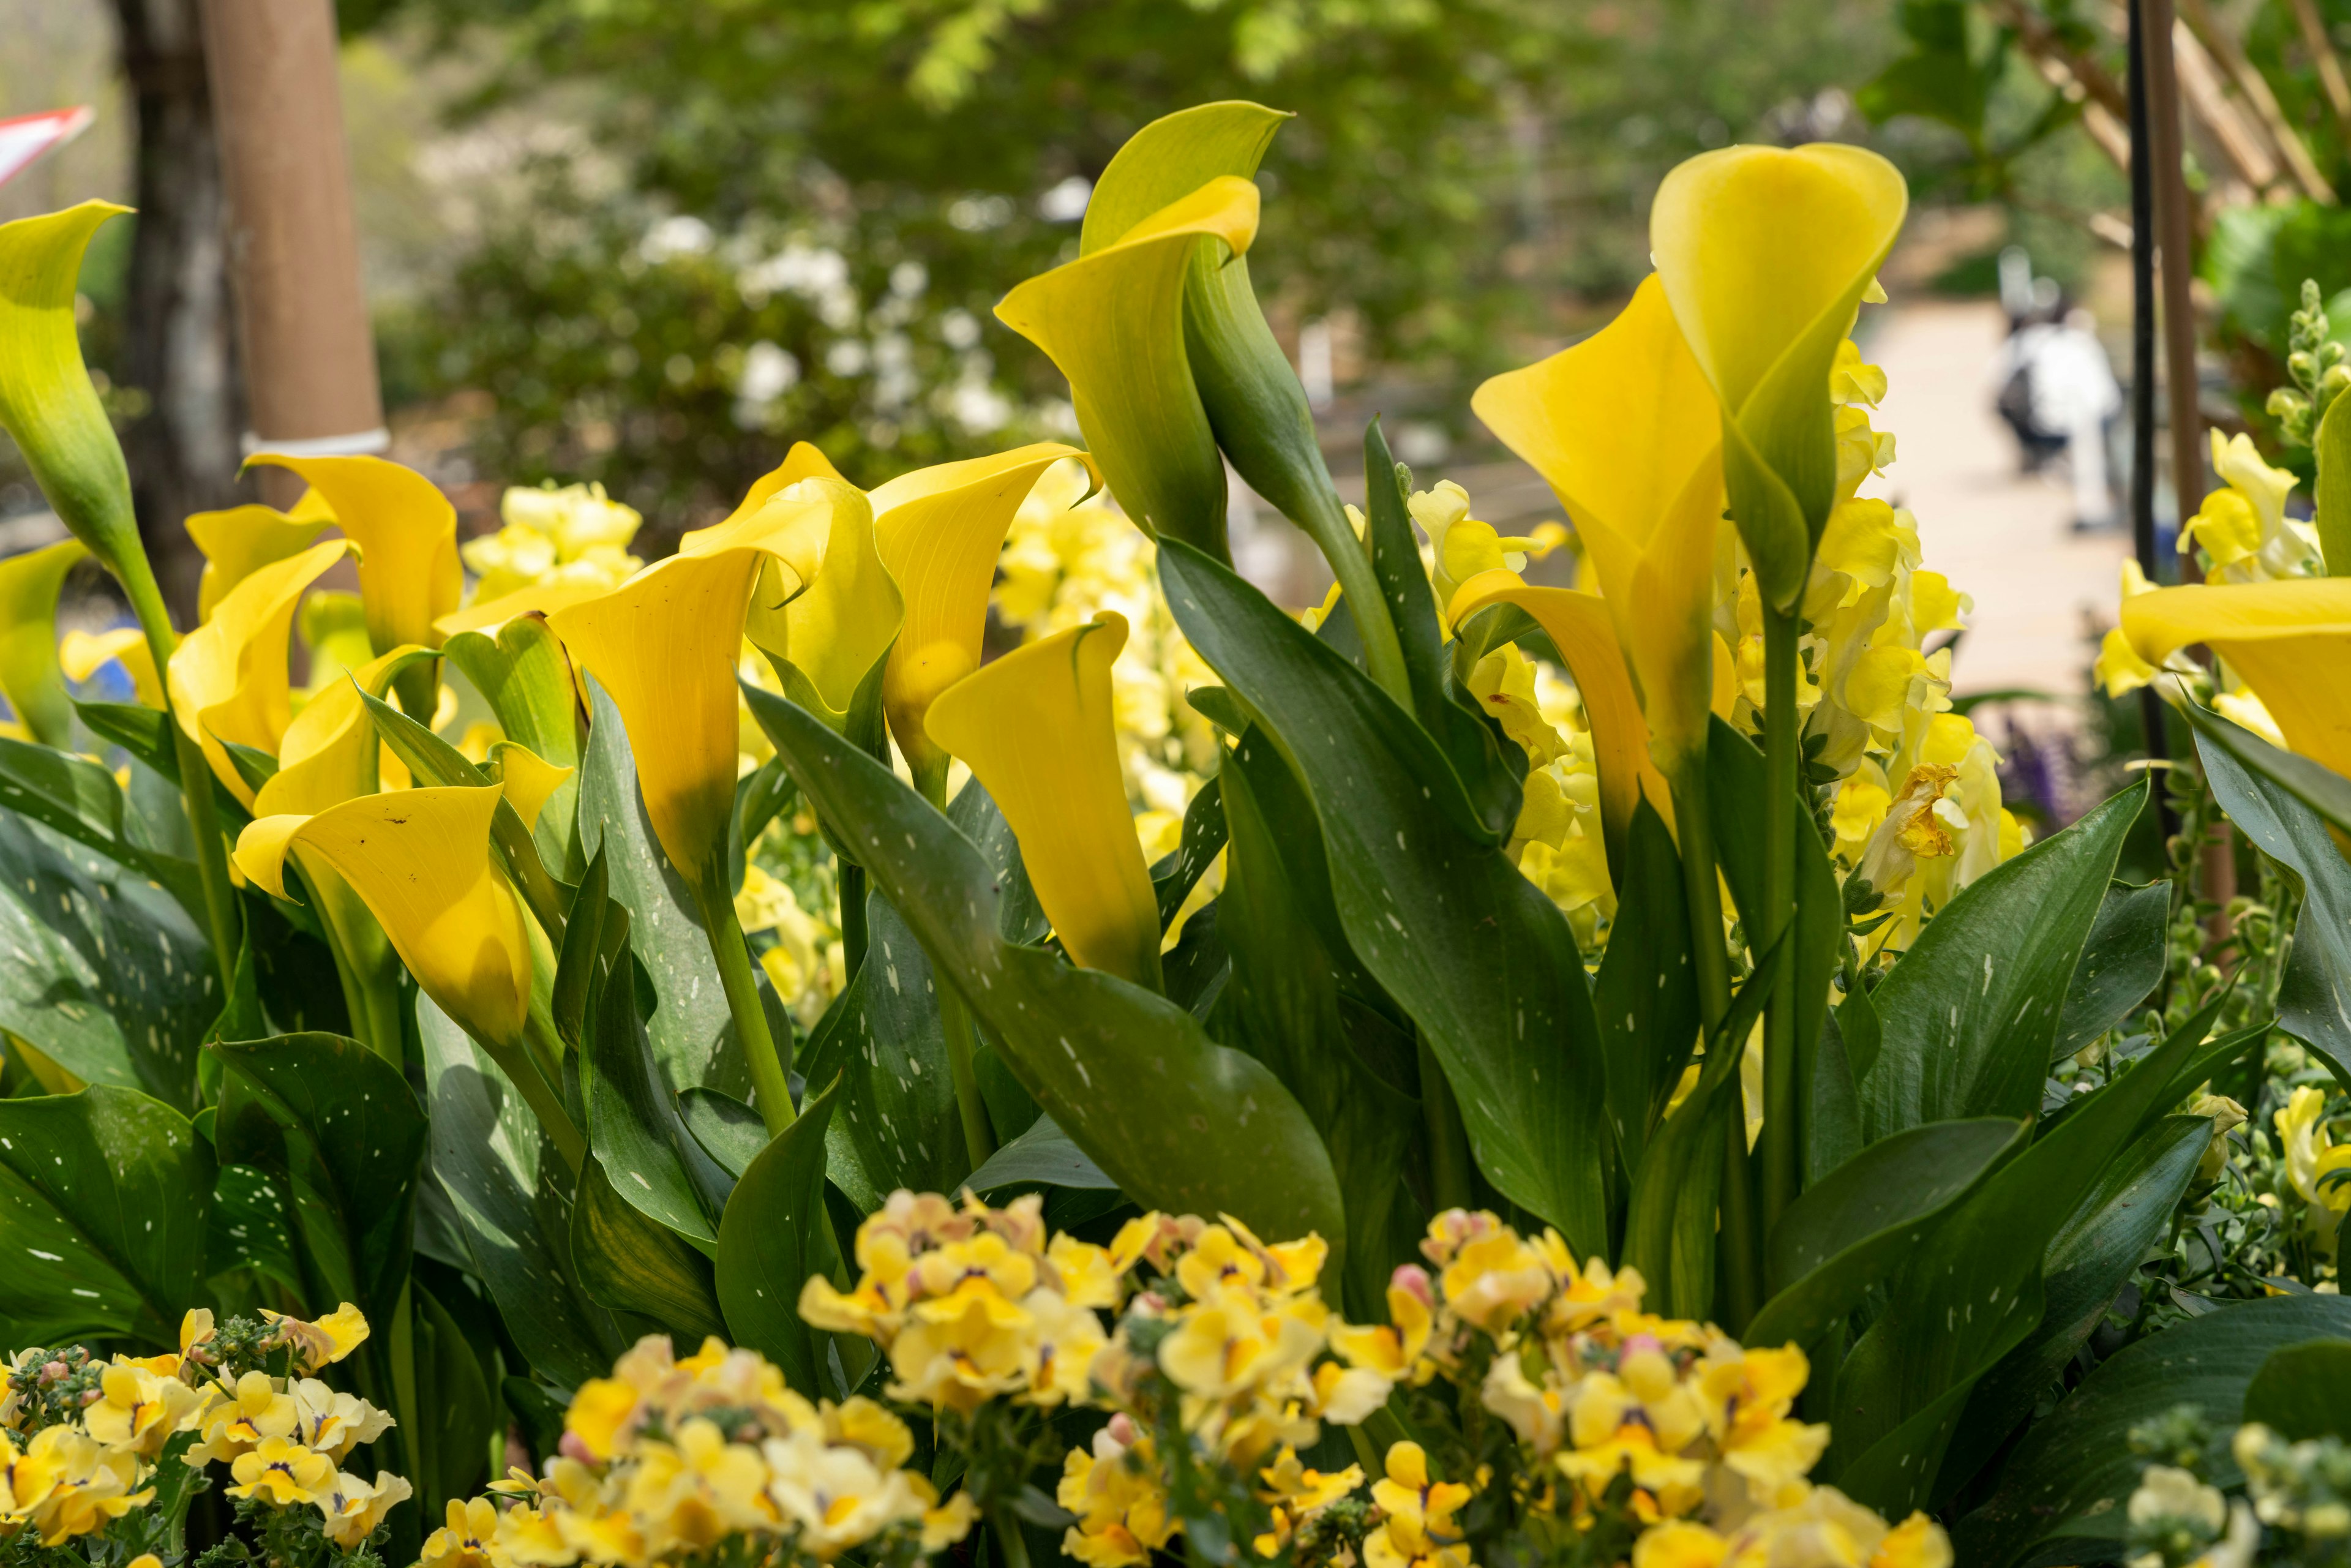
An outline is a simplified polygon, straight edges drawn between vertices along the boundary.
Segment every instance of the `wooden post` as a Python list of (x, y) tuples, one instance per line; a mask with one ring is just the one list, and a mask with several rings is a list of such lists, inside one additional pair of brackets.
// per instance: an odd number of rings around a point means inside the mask
[[(237, 309), (251, 425), (246, 447), (319, 455), (379, 452), (388, 445), (371, 330), (362, 291), (338, 77), (338, 38), (331, 0), (204, 0), (206, 53), (229, 204), (229, 266)], [(282, 507), (300, 495), (301, 482), (287, 470), (257, 470), (265, 497)]]

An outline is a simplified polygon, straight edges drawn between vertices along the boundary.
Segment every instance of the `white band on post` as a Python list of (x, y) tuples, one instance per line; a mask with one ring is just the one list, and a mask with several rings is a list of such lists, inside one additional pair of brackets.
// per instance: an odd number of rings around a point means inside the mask
[(388, 449), (391, 440), (388, 427), (381, 426), (354, 434), (273, 442), (249, 431), (241, 437), (241, 450), (246, 456), (265, 451), (297, 457), (308, 457), (376, 454)]

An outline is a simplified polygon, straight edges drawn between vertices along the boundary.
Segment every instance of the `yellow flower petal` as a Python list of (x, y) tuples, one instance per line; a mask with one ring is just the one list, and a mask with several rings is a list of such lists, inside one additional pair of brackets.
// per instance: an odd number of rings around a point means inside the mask
[(1545, 478), (1573, 520), (1599, 578), (1602, 598), (1635, 678), (1659, 765), (1670, 770), (1703, 756), (1710, 691), (1715, 525), (1721, 510), (1720, 425), (1710, 388), (1673, 319), (1662, 285), (1654, 277), (1644, 282), (1626, 308), (1603, 331), (1547, 360), (1485, 382), (1471, 401), (1480, 419)]
[(68, 632), (57, 646), (57, 664), (68, 680), (77, 683), (87, 682), (107, 663), (119, 663), (131, 680), (140, 704), (160, 709), (164, 706), (162, 684), (158, 678), (152, 650), (137, 627), (120, 627), (94, 634), (78, 628)]
[(1186, 540), (1221, 559), (1225, 554), (1225, 471), (1186, 355), (1183, 310), (1186, 280), (1196, 246), (1206, 237), (1237, 256), (1246, 253), (1256, 235), (1259, 193), (1249, 181), (1224, 174), (1144, 218), (1113, 242), (1016, 287), (996, 308), (998, 319), (1042, 349), (1070, 382), (1076, 416), (1103, 476), (1127, 513), (1147, 529)]
[(521, 1040), (531, 988), (531, 954), (521, 904), (491, 860), (490, 827), (502, 796), (498, 786), (476, 788), (434, 788), (358, 797), (310, 816), (280, 815), (259, 818), (246, 828), (235, 849), (236, 864), (254, 882), (282, 897), (284, 857), (298, 846), (315, 851), (365, 902), (418, 984), (451, 1018), (480, 1039), (504, 1048)]
[(533, 827), (547, 801), (577, 770), (571, 767), (552, 765), (521, 744), (500, 740), (490, 749), (499, 767), (507, 800), (513, 805), (526, 828)]
[(338, 525), (360, 551), (359, 573), (371, 642), (379, 653), (407, 643), (436, 648), (443, 638), (435, 621), (458, 608), (463, 579), (456, 549), (455, 507), (435, 486), (413, 469), (374, 456), (303, 457), (261, 451), (246, 461), (288, 467), (308, 481), (331, 508)]
[(69, 538), (0, 560), (0, 693), (35, 739), (52, 746), (64, 746), (70, 735), (73, 713), (60, 665), (55, 627), (57, 603), (66, 573), (91, 552), (79, 539)]
[(930, 466), (896, 477), (871, 494), (879, 560), (903, 596), (904, 618), (883, 678), (883, 700), (890, 728), (920, 782), (943, 778), (946, 756), (925, 731), (925, 716), (936, 695), (977, 667), (998, 558), (1015, 515), (1040, 476), (1059, 460), (1074, 457), (1094, 466), (1087, 455), (1060, 444), (1042, 442), (984, 458)]
[[(193, 514), (186, 519), (186, 529), (207, 560), (199, 583), (198, 620), (208, 620), (223, 597), (259, 568), (288, 558), (308, 548), (334, 518), (320, 507), (311, 507), (309, 516), (297, 517), (261, 504)], [(318, 494), (314, 489), (305, 491), (306, 499)]]
[(651, 824), (673, 866), (695, 887), (720, 874), (735, 791), (738, 742), (737, 664), (750, 593), (769, 557), (757, 549), (737, 549), (712, 554), (672, 557), (593, 600), (558, 611), (548, 621), (578, 664), (595, 675), (619, 711), (626, 727)]
[(2258, 695), (2292, 748), (2340, 773), (2351, 774), (2351, 578), (2285, 580), (2242, 585), (2172, 587), (2127, 597), (2121, 605), (2121, 631), (2138, 657), (2154, 666), (2190, 643), (2206, 643)]
[(1128, 635), (1124, 618), (1106, 612), (1089, 623), (1046, 638), (1005, 655), (946, 689), (929, 708), (927, 721), (933, 741), (967, 763), (1011, 825), (1040, 904), (1072, 960), (1157, 989), (1161, 984), (1157, 910), (1154, 890), (1134, 833), (1118, 760), (1112, 708), (1111, 669)]
[(1830, 376), (1853, 317), (1901, 226), (1908, 200), (1901, 174), (1881, 156), (1853, 146), (1822, 143), (1794, 149), (1737, 146), (1689, 159), (1666, 176), (1652, 207), (1650, 246), (1673, 313), (1723, 410), (1724, 465), (1729, 504), (1769, 602), (1785, 612), (1802, 592), (1809, 559), (1835, 497), (1836, 460)]
[(199, 741), (216, 775), (237, 800), (250, 807), (255, 797), (221, 743), (232, 742), (277, 754), (291, 717), (287, 649), (297, 601), (316, 579), (350, 551), (347, 540), (330, 540), (256, 570), (223, 599), (213, 618), (183, 641), (169, 661), (166, 675), (175, 719)]

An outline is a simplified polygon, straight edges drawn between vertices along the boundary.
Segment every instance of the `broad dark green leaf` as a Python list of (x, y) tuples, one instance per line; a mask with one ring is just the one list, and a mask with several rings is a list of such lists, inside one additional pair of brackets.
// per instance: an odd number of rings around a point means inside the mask
[(494, 1062), (430, 1001), (420, 995), (416, 1007), (431, 1110), (432, 1170), (460, 1220), (475, 1270), (486, 1285), (513, 1341), (551, 1381), (566, 1386), (608, 1374), (612, 1361), (628, 1342), (609, 1312), (586, 1298), (574, 1278), (570, 1258), (569, 1180), (528, 1108)]
[(204, 1300), (207, 1228), (216, 1168), (214, 1147), (173, 1108), (136, 1091), (100, 1084), (70, 1095), (0, 1100), (0, 1254), (10, 1260), (0, 1271), (0, 1313), (27, 1343), (54, 1343), (78, 1334), (119, 1334), (141, 1344), (175, 1344), (182, 1313)]
[(1163, 931), (1227, 843), (1227, 826), (1217, 780), (1212, 778), (1197, 791), (1186, 810), (1178, 848), (1150, 867)]
[(426, 1522), (444, 1519), (447, 1501), (471, 1496), (484, 1483), (494, 1419), (487, 1376), (462, 1326), (435, 1296), (420, 1284), (413, 1292), (416, 1406), (422, 1426), (410, 1448), (419, 1512)]
[(1877, 1024), (1865, 990), (1855, 990), (1824, 1021), (1813, 1071), (1805, 1136), (1805, 1184), (1809, 1188), (1861, 1152), (1858, 1096), (1851, 1061), (1857, 1043), (1865, 1041), (1869, 1054), (1875, 1056)]
[(1872, 994), (1884, 1035), (1876, 1060), (1859, 1082), (1865, 1136), (1872, 1141), (1927, 1122), (1988, 1115), (2023, 1117), (2036, 1113), (2062, 1008), (2081, 953), (2098, 914), (2124, 838), (2147, 800), (2144, 781), (2102, 804), (2073, 825), (1982, 875), (1952, 898)]
[[(2198, 1405), (2206, 1419), (2225, 1432), (2242, 1420), (2245, 1388), (2274, 1350), (2318, 1338), (2351, 1336), (2351, 1298), (2299, 1293), (2228, 1305), (2147, 1336), (2103, 1363), (2052, 1415), (2031, 1428), (2009, 1456), (1991, 1500), (1962, 1520), (1954, 1536), (1958, 1562), (1981, 1568), (2008, 1568), (2044, 1540), (2079, 1541), (2048, 1561), (2082, 1562), (2117, 1559), (2127, 1523), (2126, 1505), (2145, 1462), (2127, 1443), (2128, 1431), (2182, 1403)], [(2241, 1478), (2224, 1450), (2205, 1475), (2211, 1483), (2228, 1488)]]
[(837, 1079), (806, 1099), (798, 1119), (763, 1150), (746, 1170), (722, 1218), (716, 1266), (716, 1289), (734, 1343), (757, 1350), (776, 1364), (794, 1388), (811, 1397), (836, 1393), (824, 1371), (828, 1336), (809, 1326), (797, 1312), (800, 1292), (809, 1277), (822, 1273), (845, 1291), (850, 1281), (824, 1204), (827, 1130), (840, 1084)]
[(1022, 1134), (999, 1148), (983, 1166), (967, 1178), (967, 1185), (982, 1194), (1030, 1185), (1087, 1190), (1116, 1191), (1116, 1185), (1048, 1117), (1041, 1116)]
[(878, 761), (845, 743), (814, 716), (778, 696), (745, 687), (753, 712), (821, 815), (856, 845), (874, 883), (985, 1027), (1028, 1092), (1125, 1191), (1145, 1204), (1176, 1212), (1232, 1212), (1271, 1239), (1319, 1232), (1336, 1245), (1345, 1235), (1338, 1186), (1319, 1136), (1279, 1080), (1253, 1059), (1214, 1044), (1190, 1015), (1163, 998), (1102, 972), (1076, 968), (1050, 952), (1006, 942), (999, 929), (998, 878), (970, 841)]
[(287, 1219), (285, 1182), (250, 1166), (222, 1165), (219, 1168), (208, 1225), (205, 1268), (209, 1279), (216, 1280), (238, 1270), (249, 1270), (256, 1277), (275, 1282), (299, 1300), (307, 1291)]
[(1616, 918), (1594, 983), (1594, 1007), (1605, 1055), (1609, 1114), (1625, 1171), (1637, 1170), (1645, 1145), (1695, 1049), (1701, 1023), (1681, 866), (1670, 832), (1646, 798), (1636, 809), (1627, 837)]
[(769, 1140), (765, 1124), (755, 1107), (713, 1090), (692, 1087), (676, 1096), (679, 1112), (690, 1134), (720, 1167), (737, 1181)]
[[(440, 651), (474, 685), (496, 714), (504, 735), (555, 767), (576, 768), (580, 762), (579, 710), (569, 659), (539, 614), (515, 616), (496, 628), (495, 637), (479, 632), (461, 632), (448, 639)], [(559, 785), (545, 804), (533, 831), (546, 864), (556, 875), (565, 876), (577, 851), (574, 820), (579, 787), (578, 775)]]
[(319, 1297), (313, 1310), (324, 1312), (343, 1299), (357, 1302), (373, 1322), (392, 1322), (408, 1280), (413, 1240), (414, 1187), (427, 1140), (426, 1120), (403, 1076), (365, 1046), (341, 1036), (308, 1034), (211, 1046), (225, 1070), (215, 1141), (223, 1159), (261, 1169), (286, 1184), (291, 1228)]
[[(2279, 1025), (2321, 1053), (2339, 1080), (2351, 1086), (2351, 869), (2328, 831), (2328, 819), (2312, 807), (2305, 793), (2250, 765), (2251, 748), (2312, 768), (2318, 766), (2283, 753), (2218, 718), (2199, 724), (2199, 752), (2214, 797), (2234, 824), (2264, 852), (2293, 871), (2303, 883), (2304, 904), (2276, 1000)], [(2329, 773), (2347, 792), (2351, 785)]]
[(2262, 1423), (2288, 1440), (2298, 1442), (2328, 1436), (2351, 1439), (2351, 1338), (2337, 1337), (2283, 1346), (2271, 1353), (2245, 1390), (2243, 1418)]
[(716, 1088), (737, 1098), (747, 1097), (750, 1083), (716, 968), (698, 918), (694, 894), (660, 849), (642, 802), (624, 725), (610, 699), (590, 677), (590, 724), (580, 775), (579, 851), (584, 861), (602, 851), (607, 858), (611, 894), (632, 914), (632, 944), (660, 1000), (646, 1025), (665, 1087), (673, 1093), (695, 1085)]
[(152, 850), (137, 841), (127, 831), (124, 792), (110, 771), (85, 758), (43, 746), (0, 737), (0, 806), (31, 819), (64, 837), (163, 885), (195, 920), (203, 917), (202, 892), (194, 864), (181, 856)]
[(2160, 982), (2165, 968), (2171, 884), (2158, 881), (2142, 888), (2115, 883), (2104, 897), (2064, 1002), (2051, 1058), (2053, 1064), (2076, 1053), (2101, 1033), (2120, 1024)]
[(1947, 1490), (1971, 1477), (2032, 1412), (2038, 1398), (2057, 1381), (2135, 1270), (2166, 1229), (2210, 1140), (2211, 1121), (2201, 1117), (2169, 1117), (2157, 1123), (2102, 1173), (2096, 1185), (2050, 1245), (2044, 1267), (2044, 1308), (2040, 1323), (1975, 1387), (1947, 1459), (1944, 1486)]
[(582, 1168), (571, 1214), (570, 1247), (580, 1286), (588, 1297), (609, 1309), (650, 1318), (683, 1343), (698, 1344), (705, 1336), (725, 1337), (726, 1329), (716, 1294), (710, 1260), (669, 1228), (646, 1217), (616, 1192), (601, 1161), (591, 1155)]
[(1321, 823), (1335, 904), (1353, 955), (1417, 1024), (1456, 1092), (1479, 1168), (1501, 1194), (1559, 1228), (1580, 1255), (1607, 1245), (1605, 1084), (1598, 1030), (1580, 957), (1563, 915), (1510, 863), (1437, 745), (1384, 692), (1228, 570), (1172, 539), (1163, 544), (1159, 565), (1173, 612), (1198, 652), (1248, 705), (1304, 787)]
[[(985, 789), (972, 779), (948, 803), (946, 818), (977, 849), (995, 879), (998, 901), (998, 930), (1007, 942), (1030, 946), (1043, 941), (1050, 927), (1027, 876), (1016, 835)], [(1162, 903), (1162, 926), (1173, 909)], [(1188, 830), (1192, 813), (1187, 808), (1186, 821)], [(1221, 824), (1221, 810), (1213, 813)]]
[(1904, 1131), (1865, 1148), (1803, 1192), (1782, 1216), (1768, 1239), (1765, 1257), (1768, 1299), (1742, 1336), (1750, 1344), (1808, 1343), (1860, 1303), (1871, 1286), (1880, 1283), (1933, 1231), (1936, 1219), (2030, 1135), (2028, 1123), (1988, 1118), (1930, 1124)]
[(209, 942), (181, 904), (145, 875), (11, 813), (0, 812), (0, 1026), (83, 1082), (138, 1089), (184, 1109), (193, 1103), (198, 1043), (224, 1001)]

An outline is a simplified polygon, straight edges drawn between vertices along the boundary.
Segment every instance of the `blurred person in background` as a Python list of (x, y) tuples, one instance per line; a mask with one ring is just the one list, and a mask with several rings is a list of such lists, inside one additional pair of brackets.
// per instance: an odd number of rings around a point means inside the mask
[(2074, 531), (2095, 531), (2115, 527), (2118, 518), (2107, 462), (2107, 429), (2124, 408), (2121, 390), (2089, 310), (2069, 305), (2054, 279), (2032, 277), (2030, 261), (2021, 247), (2011, 246), (2000, 256), (2002, 299), (2011, 329), (1994, 361), (1995, 408), (2017, 437), (2022, 471), (2037, 473), (2050, 456), (2064, 453), (2074, 497)]

